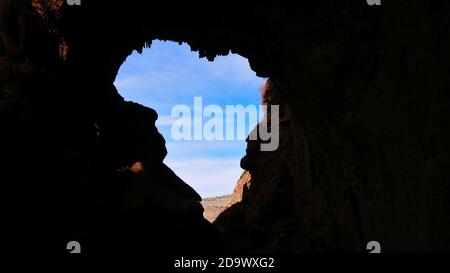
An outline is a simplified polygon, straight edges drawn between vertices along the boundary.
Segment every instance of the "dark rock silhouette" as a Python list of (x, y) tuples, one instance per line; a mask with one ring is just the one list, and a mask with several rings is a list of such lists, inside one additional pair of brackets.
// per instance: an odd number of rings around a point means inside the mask
[[(143, 251), (222, 251), (219, 239), (229, 251), (364, 251), (367, 241), (378, 240), (385, 252), (408, 251), (450, 251), (450, 208), (449, 85), (450, 4), (446, 1), (384, 1), (381, 7), (370, 7), (363, 1), (252, 1), (232, 0), (180, 2), (176, 6), (166, 1), (82, 1), (82, 6), (67, 6), (63, 0), (2, 0), (0, 5), (0, 111), (2, 152), (1, 180), (8, 208), (5, 220), (13, 247), (22, 248), (32, 242), (43, 250), (61, 252), (69, 240), (80, 240), (83, 250), (91, 253)], [(202, 218), (198, 195), (162, 163), (166, 152), (163, 139), (154, 126), (157, 116), (153, 110), (123, 100), (113, 85), (119, 67), (131, 52), (150, 46), (153, 39), (187, 42), (201, 56), (212, 60), (231, 51), (246, 57), (259, 76), (271, 78), (277, 99), (284, 109), (279, 150), (269, 153), (258, 152), (258, 142), (250, 142), (242, 166), (251, 172), (251, 185), (243, 202), (228, 209), (213, 226)]]

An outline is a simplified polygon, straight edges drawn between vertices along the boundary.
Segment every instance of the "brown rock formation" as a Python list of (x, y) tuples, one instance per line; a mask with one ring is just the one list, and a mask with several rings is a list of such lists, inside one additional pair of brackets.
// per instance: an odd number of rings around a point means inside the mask
[(210, 222), (213, 223), (216, 219), (225, 209), (229, 207), (229, 201), (231, 197), (231, 195), (224, 195), (226, 196), (213, 197), (203, 198), (202, 202), (201, 203), (204, 209), (203, 215), (205, 219), (206, 219)]
[[(10, 238), (19, 246), (33, 242), (54, 251), (64, 250), (67, 240), (80, 240), (88, 252), (148, 250), (148, 246), (169, 251), (174, 248), (187, 250), (214, 249), (217, 232), (202, 216), (198, 195), (162, 163), (165, 153), (164, 141), (154, 126), (156, 111), (122, 100), (112, 83), (121, 64), (134, 49), (141, 50), (156, 38), (190, 43), (192, 49), (211, 60), (230, 51), (246, 56), (258, 75), (271, 78), (284, 110), (279, 151), (258, 153), (258, 142), (248, 142), (248, 153), (241, 163), (251, 174), (251, 185), (246, 198), (222, 215), (217, 224), (228, 242), (234, 241), (233, 250), (266, 251), (363, 251), (367, 241), (379, 240), (385, 251), (448, 251), (450, 246), (449, 191), (450, 147), (449, 84), (450, 4), (446, 1), (384, 1), (381, 7), (368, 6), (364, 1), (254, 1), (232, 0), (180, 2), (176, 6), (166, 1), (82, 1), (82, 6), (68, 6), (63, 1), (1, 0), (0, 8), (0, 108), (2, 155), (2, 180), (10, 207), (6, 222), (11, 228)], [(142, 162), (141, 172), (128, 171), (136, 162)]]
[[(358, 205), (359, 200), (353, 200), (350, 192), (334, 204), (335, 213), (330, 215), (326, 213), (327, 208), (322, 199), (319, 187), (314, 187), (310, 185), (311, 174), (309, 169), (300, 167), (311, 165), (307, 138), (303, 127), (295, 118), (289, 106), (280, 95), (280, 91), (273, 82), (269, 79), (263, 89), (263, 104), (280, 105), (280, 146), (275, 152), (265, 152), (260, 150), (260, 141), (248, 141), (247, 154), (241, 161), (242, 168), (248, 170), (238, 184), (235, 191), (241, 199), (220, 215), (215, 224), (226, 231), (233, 230), (232, 234), (227, 242), (229, 248), (237, 250), (245, 249), (250, 251), (256, 249), (272, 252), (277, 251), (328, 251), (332, 250), (363, 251), (358, 244), (362, 238), (359, 230), (361, 218)], [(346, 234), (345, 240), (341, 239), (342, 234)]]
[(251, 181), (251, 176), (249, 172), (245, 170), (239, 179), (228, 202), (227, 207), (231, 207), (233, 205), (243, 201), (244, 197), (247, 193), (250, 187)]

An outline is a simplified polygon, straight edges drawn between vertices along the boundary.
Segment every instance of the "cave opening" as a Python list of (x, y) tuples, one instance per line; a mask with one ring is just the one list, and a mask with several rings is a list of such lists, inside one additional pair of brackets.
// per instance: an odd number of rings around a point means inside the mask
[[(252, 115), (252, 110), (257, 109), (261, 101), (259, 90), (266, 80), (258, 77), (250, 67), (247, 59), (237, 54), (216, 57), (212, 62), (198, 56), (198, 53), (191, 51), (188, 45), (167, 41), (154, 40), (150, 48), (145, 48), (141, 54), (135, 50), (122, 65), (114, 83), (124, 100), (135, 102), (154, 109), (158, 114), (156, 125), (165, 140), (168, 153), (164, 161), (177, 175), (198, 192), (203, 199), (206, 218), (213, 221), (225, 206), (229, 205), (230, 198), (237, 181), (244, 175), (240, 165), (240, 160), (245, 154), (247, 136), (262, 118), (263, 114)], [(177, 125), (184, 128), (178, 128), (183, 133), (187, 132), (190, 137), (182, 138), (176, 137)], [(176, 112), (177, 108), (187, 107), (191, 111), (186, 116)]]
[[(110, 253), (157, 250), (193, 252), (228, 249), (250, 253), (287, 252), (366, 252), (366, 242), (381, 241), (383, 252), (434, 252), (450, 250), (450, 222), (448, 216), (449, 140), (448, 59), (448, 16), (450, 5), (448, 1), (415, 3), (410, 5), (391, 0), (386, 7), (369, 6), (365, 1), (192, 1), (173, 2), (168, 1), (82, 1), (80, 6), (67, 5), (65, 0), (0, 0), (0, 114), (4, 160), (2, 181), (6, 188), (8, 209), (6, 223), (12, 224), (14, 246), (39, 245), (41, 253), (65, 251), (67, 241), (80, 241), (84, 253)], [(156, 111), (131, 102), (124, 102), (113, 85), (117, 71), (133, 49), (140, 50), (155, 39), (187, 42), (198, 55), (213, 59), (218, 55), (227, 55), (230, 50), (248, 58), (253, 70), (274, 82), (275, 102), (285, 111), (280, 120), (280, 149), (272, 153), (259, 153), (258, 149), (248, 149), (243, 164), (251, 173), (251, 185), (244, 201), (229, 208), (211, 225), (201, 215), (200, 197), (164, 164), (165, 144), (155, 127)], [(154, 97), (160, 99), (184, 94), (177, 89)], [(143, 163), (143, 173), (132, 172), (136, 161)], [(158, 109), (162, 123), (164, 114)]]

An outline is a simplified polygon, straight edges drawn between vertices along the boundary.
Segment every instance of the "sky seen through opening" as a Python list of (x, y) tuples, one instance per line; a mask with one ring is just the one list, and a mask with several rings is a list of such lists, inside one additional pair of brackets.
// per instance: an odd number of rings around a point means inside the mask
[[(200, 59), (197, 52), (192, 52), (187, 44), (180, 45), (174, 42), (153, 41), (151, 48), (145, 49), (141, 55), (134, 51), (121, 66), (115, 84), (120, 94), (128, 101), (133, 101), (156, 110), (159, 116), (156, 124), (159, 132), (165, 137), (168, 154), (164, 161), (176, 174), (192, 187), (203, 197), (219, 196), (232, 193), (236, 183), (243, 171), (239, 166), (240, 160), (245, 154), (246, 144), (244, 140), (222, 140), (208, 141), (204, 140), (176, 141), (171, 137), (171, 128), (177, 118), (171, 117), (172, 107), (182, 104), (189, 106), (193, 114), (194, 97), (202, 97), (203, 108), (212, 104), (220, 106), (225, 114), (226, 105), (254, 105), (258, 107), (260, 103), (260, 94), (259, 90), (265, 80), (256, 76), (255, 72), (251, 70), (247, 59), (237, 54), (216, 57), (215, 62), (210, 62), (205, 58)], [(250, 124), (247, 116), (245, 121), (246, 134), (257, 124)], [(203, 118), (204, 125), (210, 118)], [(235, 120), (235, 132), (237, 125)]]

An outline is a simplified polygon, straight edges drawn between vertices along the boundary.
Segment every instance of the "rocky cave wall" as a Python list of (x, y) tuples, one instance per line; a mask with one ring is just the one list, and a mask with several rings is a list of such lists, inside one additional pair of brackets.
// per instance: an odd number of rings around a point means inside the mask
[[(182, 251), (281, 251), (307, 252), (330, 251), (361, 252), (368, 241), (378, 240), (385, 251), (448, 251), (450, 246), (449, 127), (449, 23), (450, 5), (445, 1), (410, 1), (403, 3), (384, 1), (381, 7), (370, 7), (363, 1), (261, 1), (230, 1), (165, 3), (137, 1), (82, 1), (82, 6), (68, 6), (61, 0), (0, 0), (0, 106), (4, 163), (2, 181), (8, 193), (10, 225), (16, 240), (42, 240), (49, 250), (64, 249), (68, 240), (79, 240), (91, 252), (143, 250)], [(198, 195), (161, 162), (166, 154), (163, 139), (154, 126), (157, 115), (153, 110), (122, 99), (113, 85), (119, 67), (131, 52), (150, 45), (155, 38), (189, 43), (192, 49), (208, 59), (234, 52), (246, 57), (259, 76), (270, 77), (274, 96), (268, 101), (281, 105), (283, 110), (279, 149), (274, 152), (258, 152), (258, 143), (250, 142), (241, 164), (252, 176), (243, 200), (223, 213), (213, 226), (202, 218)]]

